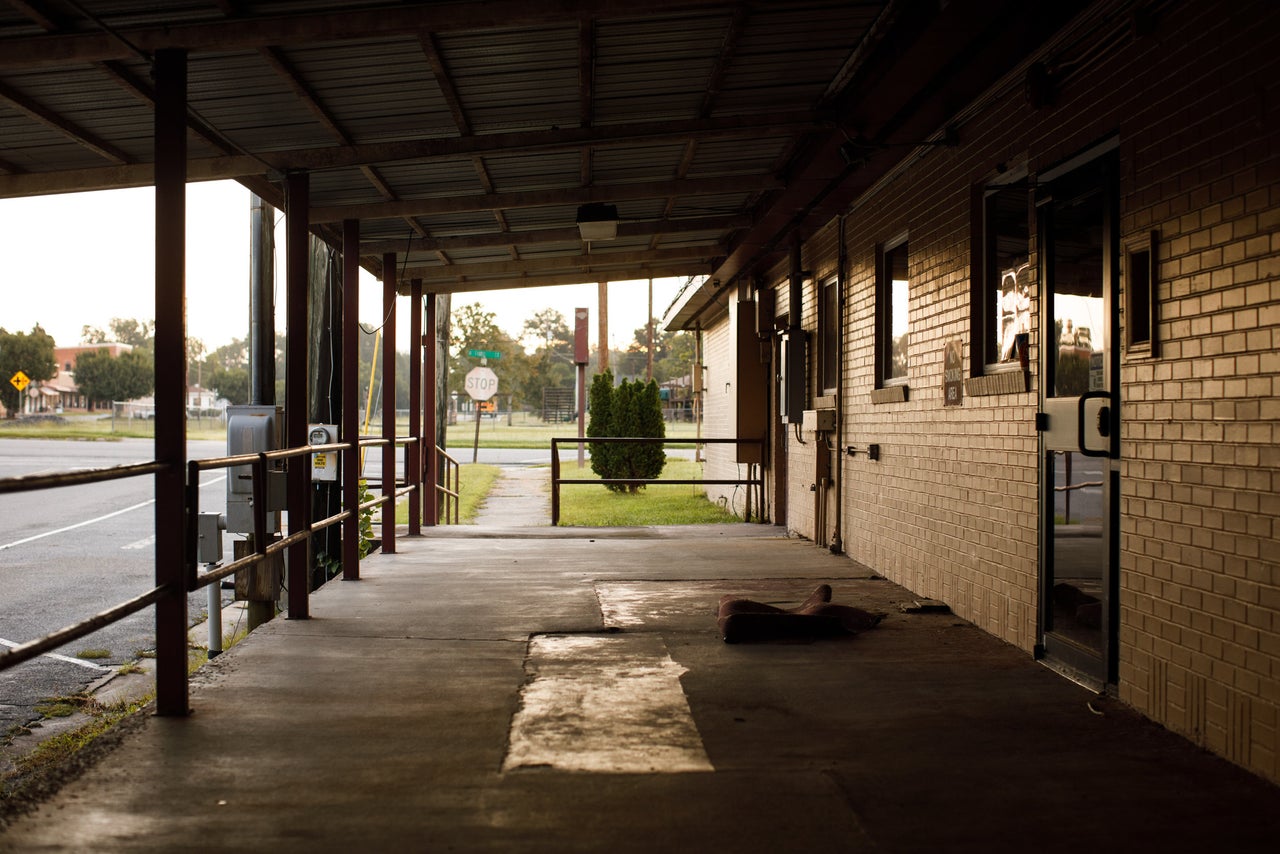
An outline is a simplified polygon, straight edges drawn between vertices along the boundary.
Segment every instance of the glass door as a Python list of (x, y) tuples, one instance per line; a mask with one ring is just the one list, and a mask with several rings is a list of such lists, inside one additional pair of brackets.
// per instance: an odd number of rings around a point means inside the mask
[(1082, 682), (1099, 688), (1115, 679), (1116, 599), (1117, 595), (1119, 411), (1117, 362), (1117, 252), (1114, 156), (1103, 156), (1042, 184), (1038, 196), (1043, 291), (1042, 320), (1041, 446), (1040, 653), (1047, 661)]

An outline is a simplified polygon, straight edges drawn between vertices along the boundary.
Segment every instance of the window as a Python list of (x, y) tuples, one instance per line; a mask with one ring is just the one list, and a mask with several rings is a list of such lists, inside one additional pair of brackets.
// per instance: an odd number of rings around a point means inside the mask
[(839, 385), (841, 317), (836, 279), (832, 279), (821, 288), (820, 319), (821, 339), (820, 384), (824, 393), (830, 394), (836, 391)]
[(984, 195), (982, 206), (982, 229), (983, 251), (982, 265), (983, 319), (974, 329), (982, 329), (982, 361), (989, 366), (1020, 364), (1019, 346), (1025, 346), (1026, 338), (1018, 338), (1030, 333), (1031, 319), (1028, 194), (1024, 187), (1002, 187), (989, 189)]
[(1125, 323), (1127, 352), (1139, 355), (1158, 356), (1155, 262), (1155, 256), (1158, 232), (1152, 232), (1130, 241), (1126, 248), (1125, 287)]
[(877, 276), (877, 332), (876, 349), (879, 386), (904, 384), (907, 378), (909, 341), (908, 295), (909, 291), (908, 264), (908, 244), (905, 237), (886, 246), (882, 251)]

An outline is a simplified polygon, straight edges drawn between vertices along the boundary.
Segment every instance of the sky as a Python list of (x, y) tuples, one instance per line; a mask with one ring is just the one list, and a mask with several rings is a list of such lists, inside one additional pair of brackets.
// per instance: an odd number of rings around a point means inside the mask
[[(153, 190), (146, 188), (0, 200), (0, 328), (28, 332), (37, 322), (62, 346), (78, 344), (84, 325), (106, 328), (112, 317), (154, 319), (154, 221)], [(187, 190), (187, 336), (202, 340), (208, 352), (248, 334), (250, 193), (234, 181), (189, 184)], [(560, 312), (571, 329), (576, 307), (590, 310), (589, 328), (596, 346), (598, 286), (591, 284), (455, 295), (454, 309), (476, 302), (495, 314), (498, 327), (519, 339), (524, 321), (547, 307)], [(646, 319), (648, 298), (647, 280), (609, 284), (609, 346), (623, 350)], [(362, 270), (360, 321), (372, 328), (382, 319), (381, 284)], [(283, 215), (277, 213), (276, 328), (284, 329)], [(685, 279), (654, 280), (654, 315), (661, 318)], [(397, 309), (397, 343), (407, 348), (409, 313), (402, 298)]]

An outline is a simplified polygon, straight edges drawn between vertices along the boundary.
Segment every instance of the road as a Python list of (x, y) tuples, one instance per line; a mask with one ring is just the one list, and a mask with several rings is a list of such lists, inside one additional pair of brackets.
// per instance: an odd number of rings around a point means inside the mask
[[(154, 583), (154, 516), (153, 477), (141, 477), (32, 493), (0, 495), (0, 643), (12, 646), (84, 619), (150, 589)], [(32, 709), (43, 699), (76, 693), (117, 666), (154, 647), (154, 609), (149, 608), (41, 658), (0, 674), (0, 733), (37, 717)], [(152, 457), (152, 441), (84, 442), (47, 440), (0, 439), (0, 477), (84, 469), (149, 461)], [(225, 477), (213, 471), (203, 478), (202, 509), (221, 511), (225, 505)], [(198, 457), (224, 454), (224, 442), (192, 442), (191, 453)], [(208, 595), (202, 590), (190, 596), (191, 622), (202, 620)], [(83, 659), (77, 654), (87, 650), (105, 650), (105, 658)]]

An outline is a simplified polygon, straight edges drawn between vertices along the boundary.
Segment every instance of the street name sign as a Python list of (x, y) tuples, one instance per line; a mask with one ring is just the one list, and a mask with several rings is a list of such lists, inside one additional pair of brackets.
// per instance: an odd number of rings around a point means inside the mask
[(497, 351), (493, 351), (474, 349), (469, 349), (467, 353), (469, 357), (474, 358), (488, 359), (497, 360), (501, 358), (501, 353)]

